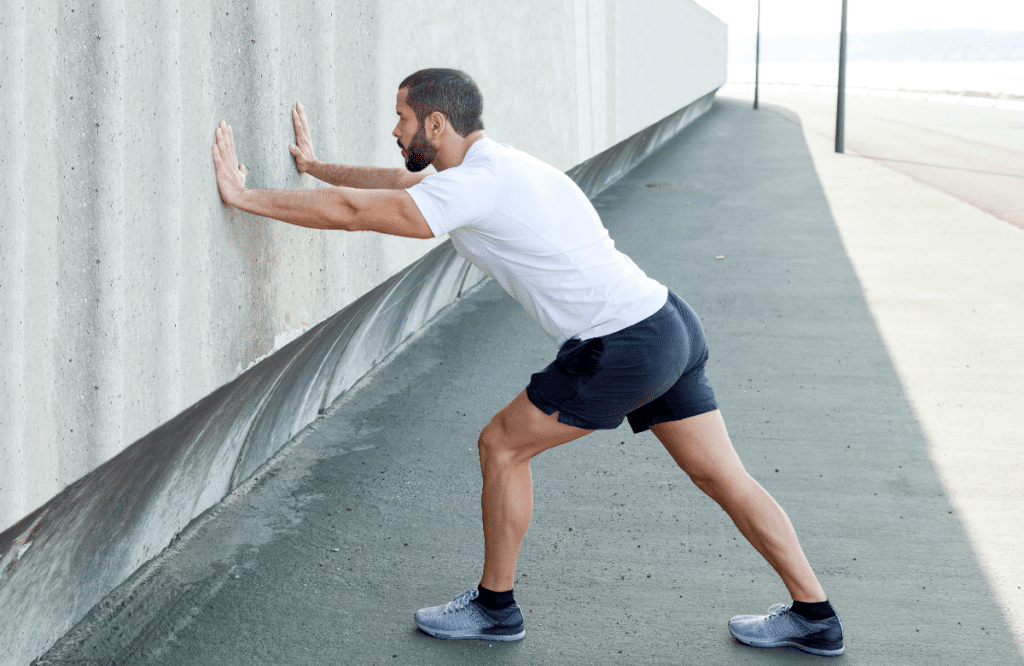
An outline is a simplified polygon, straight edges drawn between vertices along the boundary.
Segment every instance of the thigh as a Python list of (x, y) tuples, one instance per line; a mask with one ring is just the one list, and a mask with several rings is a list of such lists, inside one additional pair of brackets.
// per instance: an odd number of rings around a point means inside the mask
[(496, 446), (521, 458), (529, 459), (545, 450), (579, 438), (594, 431), (574, 426), (558, 421), (559, 413), (547, 414), (531, 403), (524, 389), (504, 408), (493, 417), (481, 435), (481, 444)]
[(693, 417), (652, 425), (651, 429), (677, 463), (699, 486), (701, 482), (738, 482), (746, 478), (747, 474), (732, 444), (720, 412), (716, 409)]

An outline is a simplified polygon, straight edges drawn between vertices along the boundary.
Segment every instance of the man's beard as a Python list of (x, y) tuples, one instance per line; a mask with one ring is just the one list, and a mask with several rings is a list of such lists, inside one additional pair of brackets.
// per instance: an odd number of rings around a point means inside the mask
[(399, 146), (404, 148), (407, 154), (406, 163), (406, 168), (411, 172), (418, 172), (423, 170), (432, 163), (435, 158), (439, 148), (428, 141), (425, 134), (425, 126), (421, 124), (408, 147), (403, 146), (399, 140), (398, 142)]

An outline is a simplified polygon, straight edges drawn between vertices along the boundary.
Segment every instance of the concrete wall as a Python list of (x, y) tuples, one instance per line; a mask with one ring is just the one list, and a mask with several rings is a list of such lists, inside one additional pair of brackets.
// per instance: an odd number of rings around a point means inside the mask
[[(296, 173), (285, 146), (293, 139), (288, 110), (297, 98), (307, 107), (319, 157), (345, 163), (395, 165), (401, 162), (392, 138), (395, 87), (404, 75), (423, 66), (452, 66), (470, 71), (484, 90), (487, 132), (564, 169), (577, 165), (600, 187), (609, 169), (621, 172), (700, 112), (725, 77), (725, 26), (699, 9), (703, 22), (671, 23), (683, 1), (644, 6), (666, 42), (688, 32), (720, 34), (721, 49), (703, 54), (711, 81), (641, 104), (620, 104), (621, 55), (635, 37), (621, 26), (618, 2), (580, 0), (560, 3), (397, 2), (295, 3), (189, 3), (186, 8), (112, 2), (10, 7), (0, 19), (0, 105), (0, 337), (0, 531), (0, 599), (5, 611), (0, 655), (35, 655), (197, 515), (229, 492), (381, 358), (482, 276), (456, 257), (446, 242), (310, 231), (238, 213), (219, 204), (210, 155), (213, 127), (222, 118), (232, 122), (251, 187), (315, 187)], [(610, 149), (621, 121), (644, 112), (664, 120)], [(662, 59), (632, 74), (662, 80), (677, 73), (678, 63)], [(647, 34), (631, 48), (642, 51), (657, 34)]]
[(609, 126), (614, 126), (614, 143), (623, 140), (649, 126), (673, 111), (687, 105), (706, 91), (717, 89), (727, 78), (727, 26), (704, 8), (691, 1), (667, 2), (660, 0), (633, 0), (615, 3), (614, 98), (615, 115)]

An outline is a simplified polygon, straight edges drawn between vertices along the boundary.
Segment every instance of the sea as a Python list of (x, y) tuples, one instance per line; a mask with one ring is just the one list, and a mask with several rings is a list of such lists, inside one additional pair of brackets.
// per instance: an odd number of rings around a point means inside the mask
[[(964, 62), (944, 62), (848, 62), (846, 72), (846, 88), (857, 88), (983, 95), (1024, 100), (1024, 61)], [(758, 80), (762, 83), (784, 83), (802, 85), (835, 86), (838, 80), (838, 64), (824, 62), (761, 62)], [(728, 63), (728, 81), (732, 83), (755, 83), (755, 63)]]

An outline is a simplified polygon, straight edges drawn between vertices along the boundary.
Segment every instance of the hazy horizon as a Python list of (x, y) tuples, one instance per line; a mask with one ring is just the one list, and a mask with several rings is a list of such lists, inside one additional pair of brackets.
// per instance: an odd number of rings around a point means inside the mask
[[(953, 62), (1024, 61), (1024, 31), (1001, 31), (973, 28), (954, 28), (950, 29), (906, 29), (895, 31), (848, 33), (847, 56), (849, 62)], [(832, 62), (838, 59), (839, 38), (837, 33), (792, 34), (761, 34), (761, 61), (784, 62)], [(740, 34), (729, 34), (729, 62), (740, 64), (754, 63), (755, 59), (756, 34)]]

